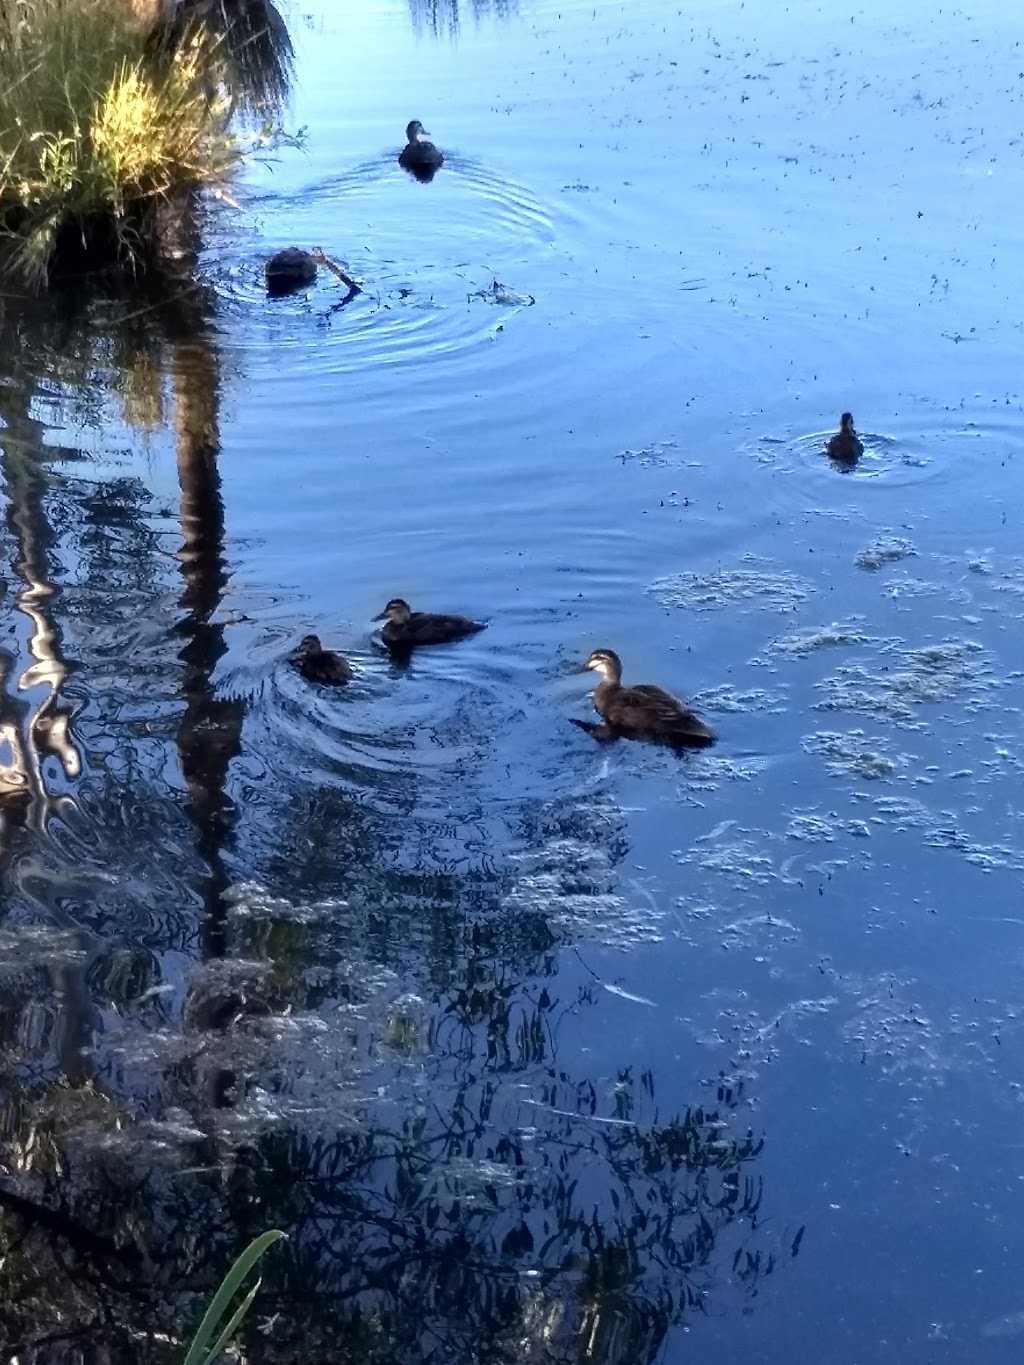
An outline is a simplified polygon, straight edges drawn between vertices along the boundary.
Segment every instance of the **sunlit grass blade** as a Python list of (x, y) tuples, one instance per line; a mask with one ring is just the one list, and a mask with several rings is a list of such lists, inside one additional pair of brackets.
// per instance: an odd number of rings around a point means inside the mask
[(281, 1230), (270, 1230), (255, 1238), (238, 1257), (226, 1275), (198, 1327), (183, 1365), (211, 1365), (225, 1348), (249, 1310), (260, 1284), (259, 1280), (248, 1292), (211, 1347), (210, 1343), (251, 1269), (273, 1243), (285, 1236)]

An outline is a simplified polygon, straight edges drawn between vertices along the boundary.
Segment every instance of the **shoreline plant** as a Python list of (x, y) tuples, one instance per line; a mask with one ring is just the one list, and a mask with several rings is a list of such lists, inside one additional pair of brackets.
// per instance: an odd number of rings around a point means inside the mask
[(160, 28), (139, 18), (126, 0), (0, 0), (0, 239), (7, 239), (4, 266), (35, 286), (44, 283), (67, 255), (142, 269), (160, 256), (161, 217), (181, 213), (196, 190), (226, 182), (243, 157), (230, 128), (231, 103), (219, 70), (220, 41), (196, 24), (162, 42)]

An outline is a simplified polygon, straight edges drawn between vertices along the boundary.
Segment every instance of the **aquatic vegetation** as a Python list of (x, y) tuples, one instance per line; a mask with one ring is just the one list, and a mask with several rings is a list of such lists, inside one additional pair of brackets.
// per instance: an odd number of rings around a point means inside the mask
[(877, 780), (892, 776), (908, 761), (906, 754), (893, 755), (883, 752), (884, 740), (868, 739), (862, 730), (857, 729), (846, 733), (820, 731), (804, 738), (802, 744), (805, 751), (825, 758), (827, 770), (836, 775), (849, 775), (870, 780)]
[(838, 646), (860, 645), (869, 643), (874, 639), (854, 623), (832, 623), (831, 625), (814, 628), (803, 628), (772, 641), (768, 648), (772, 653), (791, 658), (804, 658), (820, 649)]
[(645, 468), (664, 467), (674, 462), (674, 456), (669, 452), (674, 452), (677, 447), (677, 442), (672, 440), (652, 442), (635, 450), (628, 448), (619, 453), (618, 458), (624, 463), (634, 463)]
[(11, 263), (35, 283), (45, 279), (55, 253), (65, 244), (140, 263), (160, 237), (160, 214), (168, 212), (175, 197), (224, 180), (240, 161), (241, 150), (228, 128), (230, 103), (217, 78), (217, 46), (199, 27), (168, 48), (151, 42), (151, 30), (136, 19), (128, 5), (100, 0), (36, 0), (27, 6), (15, 0), (0, 0), (0, 225), (12, 246)]
[(880, 536), (874, 542), (859, 553), (855, 561), (858, 567), (870, 570), (876, 570), (888, 564), (897, 562), (916, 555), (917, 551), (913, 544), (905, 538), (893, 536)]
[(235, 1261), (225, 1276), (196, 1332), (183, 1365), (215, 1365), (232, 1341), (252, 1305), (261, 1283), (259, 1278), (232, 1312), (232, 1304), (253, 1268), (270, 1246), (285, 1236), (283, 1232), (275, 1229), (264, 1233), (252, 1240)]
[(477, 290), (470, 295), (469, 299), (478, 299), (491, 304), (506, 307), (525, 307), (535, 305), (535, 298), (531, 295), (520, 293), (494, 278), (489, 286)]
[(788, 570), (772, 567), (769, 562), (747, 554), (741, 562), (744, 567), (732, 569), (722, 568), (701, 574), (684, 573), (658, 578), (647, 590), (667, 606), (687, 610), (712, 610), (748, 603), (766, 609), (782, 612), (793, 611), (809, 597), (810, 587), (804, 580)]
[(1002, 685), (992, 674), (988, 655), (981, 645), (968, 641), (946, 641), (936, 644), (903, 651), (894, 667), (875, 672), (860, 664), (845, 665), (818, 686), (823, 698), (814, 707), (819, 710), (861, 712), (902, 724), (912, 724), (918, 721), (917, 708), (925, 704), (958, 699), (961, 711), (975, 711), (991, 704), (984, 694)]
[(701, 709), (726, 714), (750, 712), (761, 712), (780, 715), (785, 709), (783, 698), (778, 694), (757, 688), (739, 689), (730, 684), (723, 684), (704, 689), (694, 695), (694, 701)]

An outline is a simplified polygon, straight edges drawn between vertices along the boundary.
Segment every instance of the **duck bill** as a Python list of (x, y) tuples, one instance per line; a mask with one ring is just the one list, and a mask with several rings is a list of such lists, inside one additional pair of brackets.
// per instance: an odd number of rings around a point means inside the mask
[(371, 618), (373, 622), (378, 622), (387, 619), (388, 614), (387, 610), (384, 610)]
[(589, 664), (585, 662), (573, 669), (574, 674), (583, 674), (592, 670)]

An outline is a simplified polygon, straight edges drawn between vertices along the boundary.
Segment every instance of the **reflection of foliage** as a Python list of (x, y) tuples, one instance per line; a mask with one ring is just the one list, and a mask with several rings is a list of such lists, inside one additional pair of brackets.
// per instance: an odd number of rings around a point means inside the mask
[[(418, 31), (428, 30), (436, 36), (445, 33), (456, 34), (467, 9), (464, 0), (408, 0), (414, 28)], [(468, 8), (475, 22), (490, 14), (500, 20), (505, 20), (518, 11), (518, 0), (469, 0)]]
[(162, 37), (174, 49), (198, 21), (207, 37), (214, 41), (223, 83), (240, 109), (262, 117), (279, 114), (286, 100), (292, 83), (294, 53), (289, 33), (277, 6), (270, 0), (216, 0), (212, 3), (198, 3), (194, 0), (187, 0), (173, 8), (171, 21), (163, 28)]
[[(773, 1269), (773, 1248), (757, 1230), (762, 1187), (753, 1169), (762, 1143), (747, 1130), (733, 1131), (742, 1093), (721, 1094), (716, 1110), (693, 1107), (666, 1119), (658, 1114), (653, 1075), (573, 1080), (554, 1056), (560, 1017), (579, 1009), (533, 978), (501, 980), (501, 962), (478, 960), (447, 992), (448, 1005), (432, 1011), (371, 964), (339, 966), (328, 1003), (314, 1015), (291, 1014), (298, 965), (225, 963), (200, 973), (179, 1032), (157, 992), (102, 1047), (95, 1095), (37, 1090), (7, 1069), (7, 1093), (35, 1117), (32, 1142), (12, 1151), (21, 1191), (66, 1222), (62, 1262), (54, 1262), (52, 1231), (15, 1210), (0, 1211), (0, 1237), (13, 1248), (0, 1277), (9, 1329), (43, 1331), (62, 1316), (103, 1329), (104, 1340), (143, 1329), (178, 1330), (241, 1241), (270, 1224), (287, 1228), (291, 1239), (276, 1257), (258, 1307), (276, 1321), (259, 1348), (265, 1360), (335, 1360), (339, 1337), (370, 1361), (464, 1359), (631, 1362), (651, 1357), (673, 1321), (720, 1301), (727, 1281), (741, 1297)], [(127, 1293), (131, 1265), (150, 1264), (148, 1287)], [(44, 1308), (39, 1287), (48, 1279), (53, 1302)], [(101, 1097), (100, 1088), (125, 1095), (120, 1104)], [(429, 1053), (408, 1045), (416, 1037), (430, 1043)]]
[[(595, 1112), (593, 1085), (554, 1086), (526, 1129), (499, 1134), (489, 1115), (502, 1109), (500, 1082), (480, 1086), (473, 1104), (457, 1105), (442, 1129), (424, 1117), (408, 1124), (398, 1138), (324, 1146), (306, 1153), (315, 1160), (316, 1203), (300, 1221), (290, 1270), (275, 1287), (283, 1305), (302, 1284), (316, 1283), (327, 1300), (352, 1301), (351, 1321), (364, 1353), (383, 1336), (389, 1359), (430, 1359), (424, 1341), (441, 1343), (443, 1357), (572, 1360), (585, 1339), (591, 1360), (641, 1360), (682, 1313), (702, 1306), (714, 1262), (724, 1259), (719, 1240), (732, 1232), (739, 1275), (754, 1283), (769, 1266), (755, 1255), (740, 1264), (738, 1227), (756, 1213), (761, 1190), (742, 1170), (760, 1150), (752, 1137), (730, 1138), (717, 1114), (689, 1111), (666, 1123), (646, 1127)], [(628, 1078), (620, 1078), (620, 1102), (628, 1109)]]

